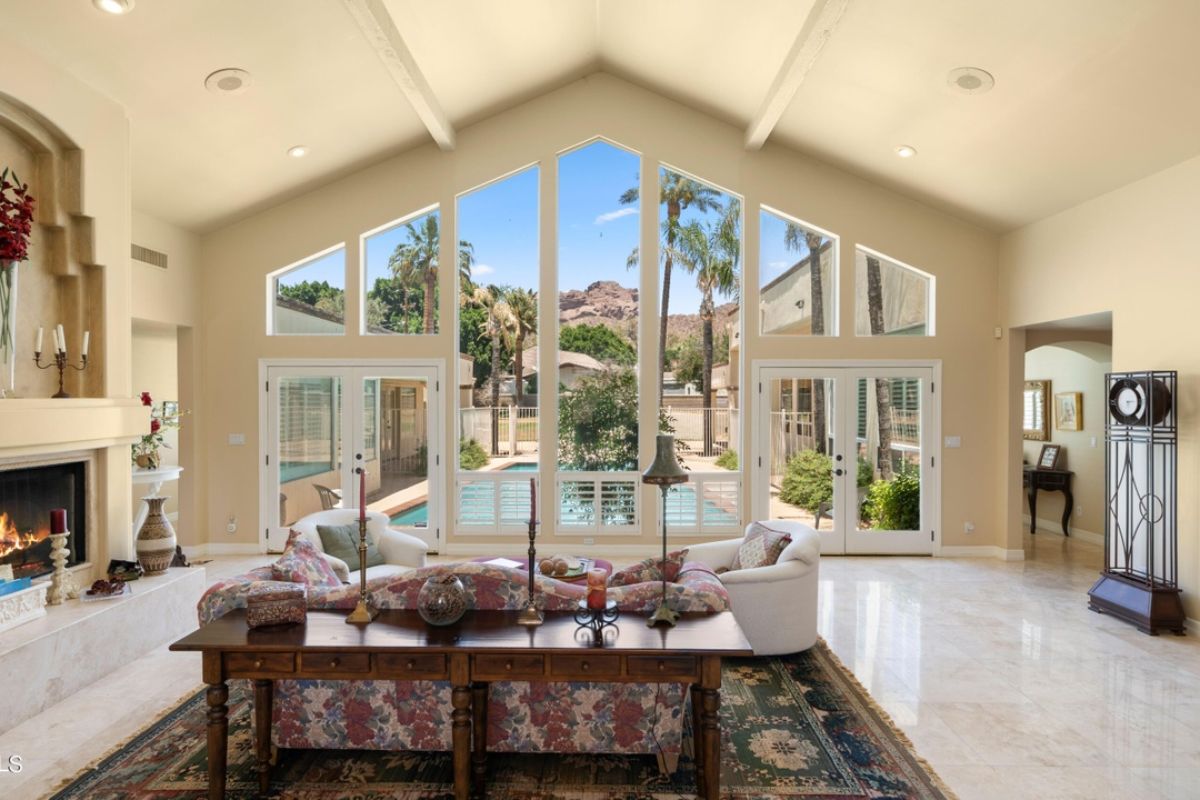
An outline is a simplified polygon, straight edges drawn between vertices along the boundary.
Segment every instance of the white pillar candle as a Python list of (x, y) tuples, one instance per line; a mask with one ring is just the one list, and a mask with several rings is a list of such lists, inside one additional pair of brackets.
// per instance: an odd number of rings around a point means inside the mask
[(88, 354), (90, 338), (90, 331), (85, 331), (83, 340), (82, 349), (82, 357), (86, 358)]
[(59, 341), (59, 349), (61, 353), (66, 354), (67, 351), (65, 337), (65, 333), (61, 323), (57, 326)]
[(43, 327), (39, 326), (37, 333), (36, 339), (35, 352), (39, 354), (42, 352), (43, 342), (43, 335), (44, 331)]
[(55, 353), (57, 354), (62, 351), (62, 347), (60, 339), (59, 327), (57, 326), (52, 329), (54, 339)]

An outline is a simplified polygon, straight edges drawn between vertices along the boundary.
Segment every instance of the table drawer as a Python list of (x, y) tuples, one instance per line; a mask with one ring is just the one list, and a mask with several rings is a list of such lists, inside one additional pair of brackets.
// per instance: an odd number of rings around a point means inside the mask
[(448, 679), (446, 659), (445, 654), (416, 654), (412, 655), (385, 653), (376, 656), (377, 674), (382, 678), (407, 679)]
[(341, 673), (368, 673), (370, 669), (370, 654), (363, 652), (325, 652), (321, 653), (305, 653), (301, 655), (301, 671), (306, 674)]
[(651, 677), (698, 676), (697, 659), (692, 656), (628, 656), (628, 674), (632, 676)]
[(620, 675), (620, 657), (615, 655), (571, 654), (557, 655), (551, 656), (551, 677), (570, 677), (576, 679), (586, 679), (590, 676), (601, 678), (613, 677)]
[(474, 660), (475, 670), (478, 677), (491, 680), (513, 678), (536, 678), (544, 676), (544, 655), (514, 654), (512, 655), (477, 655)]
[(291, 673), (295, 672), (295, 653), (279, 653), (226, 653), (223, 658), (225, 671), (231, 673)]

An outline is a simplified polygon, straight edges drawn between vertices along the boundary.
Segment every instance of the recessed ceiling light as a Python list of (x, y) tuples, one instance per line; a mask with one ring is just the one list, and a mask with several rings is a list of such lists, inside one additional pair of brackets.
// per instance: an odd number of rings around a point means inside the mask
[(135, 0), (93, 0), (93, 5), (99, 10), (112, 15), (121, 15), (131, 12), (135, 4)]
[(907, 145), (900, 145), (895, 148), (896, 155), (902, 158), (911, 158), (917, 155), (917, 151), (914, 147)]
[(301, 145), (291, 147), (287, 151), (288, 155), (294, 158), (301, 158), (308, 154), (308, 147)]
[(217, 94), (238, 94), (244, 92), (252, 82), (250, 73), (240, 68), (225, 68), (213, 72), (205, 78), (204, 85), (210, 91)]
[(986, 93), (994, 87), (995, 83), (994, 77), (986, 71), (975, 67), (962, 67), (951, 70), (948, 74), (947, 83), (952, 89), (959, 93), (971, 95)]

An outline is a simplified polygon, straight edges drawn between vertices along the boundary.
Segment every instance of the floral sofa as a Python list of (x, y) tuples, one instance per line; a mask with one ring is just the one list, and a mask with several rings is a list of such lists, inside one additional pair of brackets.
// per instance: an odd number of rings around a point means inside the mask
[[(512, 681), (491, 683), (488, 711), (488, 749), (503, 752), (560, 752), (653, 753), (665, 771), (673, 771), (680, 753), (688, 693), (684, 684), (538, 683)], [(275, 684), (273, 716), (274, 743), (279, 747), (426, 750), (451, 750), (450, 685), (445, 682), (280, 680)], [(367, 580), (372, 603), (381, 608), (414, 608), (419, 590), (429, 576), (450, 571), (459, 576), (473, 601), (472, 607), (482, 609), (516, 609), (525, 606), (527, 573), (482, 563), (461, 563), (420, 568), (407, 573)], [(670, 603), (679, 611), (714, 612), (728, 609), (728, 594), (710, 567), (689, 561), (668, 589)], [(198, 609), (201, 625), (244, 605), (249, 587), (272, 578), (270, 566), (213, 584), (201, 599)], [(609, 595), (626, 614), (654, 609), (662, 592), (660, 582), (646, 582), (610, 588)], [(537, 575), (539, 597), (547, 610), (572, 610), (585, 593), (585, 587)], [(309, 589), (309, 609), (352, 609), (357, 601), (358, 585)]]

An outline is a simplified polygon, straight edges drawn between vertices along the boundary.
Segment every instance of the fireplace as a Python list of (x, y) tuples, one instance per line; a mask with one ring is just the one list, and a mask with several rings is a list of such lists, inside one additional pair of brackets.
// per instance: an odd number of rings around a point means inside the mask
[(87, 461), (70, 461), (62, 463), (28, 466), (0, 471), (0, 564), (12, 565), (14, 577), (35, 577), (52, 572), (50, 532), (50, 509), (66, 508), (68, 529), (72, 533), (67, 542), (70, 552), (67, 566), (83, 562), (86, 558), (87, 502)]

